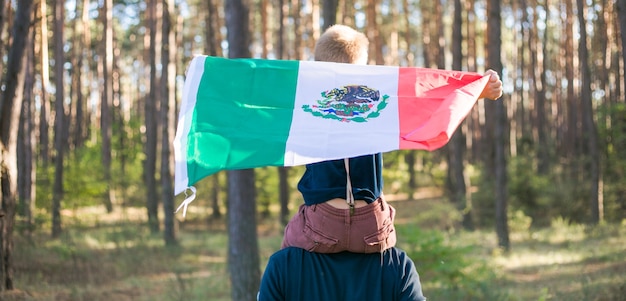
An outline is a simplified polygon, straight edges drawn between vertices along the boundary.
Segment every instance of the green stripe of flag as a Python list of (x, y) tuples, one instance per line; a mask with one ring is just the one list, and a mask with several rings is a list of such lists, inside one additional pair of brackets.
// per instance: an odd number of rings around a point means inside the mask
[(238, 169), (255, 167), (261, 157), (272, 165), (282, 166), (284, 161), (285, 144), (288, 137), (294, 106), (294, 97), (297, 83), (299, 62), (251, 59), (226, 59), (209, 57), (204, 60), (204, 71), (197, 92), (197, 100), (188, 137), (187, 159), (188, 167), (189, 183), (193, 183), (208, 175), (223, 169)]

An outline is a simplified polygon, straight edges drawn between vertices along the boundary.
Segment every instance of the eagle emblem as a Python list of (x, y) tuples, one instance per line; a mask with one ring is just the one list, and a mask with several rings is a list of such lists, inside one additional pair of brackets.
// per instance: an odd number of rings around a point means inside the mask
[(378, 90), (362, 85), (348, 85), (321, 92), (322, 99), (317, 100), (315, 104), (302, 106), (303, 111), (311, 113), (314, 116), (346, 122), (366, 122), (371, 118), (379, 117), (381, 111), (387, 106), (388, 95), (381, 96)]

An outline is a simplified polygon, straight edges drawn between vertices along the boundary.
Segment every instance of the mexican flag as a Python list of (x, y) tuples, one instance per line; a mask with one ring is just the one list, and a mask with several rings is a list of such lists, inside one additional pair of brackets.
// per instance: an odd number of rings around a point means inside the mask
[(266, 166), (292, 166), (402, 149), (419, 149), (432, 151), (446, 144), (455, 130), (477, 101), (489, 78), (475, 73), (418, 68), (348, 64), (324, 62), (251, 59), (229, 59), (197, 55), (192, 61), (187, 71), (175, 140), (175, 193), (179, 194), (201, 179), (221, 170), (245, 169)]

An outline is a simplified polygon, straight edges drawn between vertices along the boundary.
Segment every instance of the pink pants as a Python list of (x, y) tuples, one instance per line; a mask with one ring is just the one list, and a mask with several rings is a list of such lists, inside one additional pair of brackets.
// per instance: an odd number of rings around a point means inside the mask
[(396, 234), (394, 226), (395, 209), (384, 200), (380, 198), (364, 207), (356, 208), (351, 216), (349, 209), (340, 209), (324, 203), (309, 206), (301, 205), (297, 214), (290, 220), (285, 229), (283, 242), (281, 248), (293, 246), (305, 249), (312, 252), (323, 253), (336, 253), (344, 251), (359, 253), (377, 253), (396, 245)]

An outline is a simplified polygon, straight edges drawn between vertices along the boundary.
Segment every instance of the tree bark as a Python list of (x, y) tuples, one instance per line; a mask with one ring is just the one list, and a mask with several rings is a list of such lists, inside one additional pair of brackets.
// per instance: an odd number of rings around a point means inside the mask
[[(626, 76), (626, 0), (617, 0), (617, 12), (619, 20), (619, 24), (621, 41), (622, 66), (624, 70), (622, 72), (623, 75)], [(624, 81), (624, 78), (621, 80)], [(621, 99), (624, 101), (624, 98)]]
[(160, 113), (161, 117), (162, 132), (161, 137), (162, 141), (161, 146), (161, 193), (163, 201), (164, 221), (164, 240), (166, 245), (177, 245), (176, 222), (174, 215), (175, 207), (174, 203), (173, 180), (173, 159), (170, 146), (174, 138), (176, 102), (175, 78), (176, 76), (176, 60), (175, 25), (176, 16), (174, 0), (164, 0), (163, 19), (163, 45), (162, 62), (163, 70), (161, 85), (163, 89), (162, 93)]
[[(567, 109), (567, 123), (565, 137), (565, 142), (563, 147), (565, 158), (575, 161), (574, 159), (580, 155), (579, 150), (580, 139), (578, 134), (579, 122), (576, 97), (574, 88), (575, 84), (574, 65), (574, 17), (572, 0), (566, 0), (565, 3), (566, 10), (565, 31), (565, 39), (563, 47), (565, 52), (565, 77), (567, 81), (566, 97)], [(577, 164), (576, 162), (571, 165)]]
[(404, 39), (407, 46), (406, 53), (407, 66), (411, 67), (414, 66), (414, 58), (415, 56), (412, 50), (412, 34), (410, 18), (410, 14), (409, 1), (407, 0), (402, 0), (402, 8), (403, 14), (402, 12), (405, 27), (404, 32)]
[(152, 233), (159, 232), (158, 201), (156, 182), (157, 139), (157, 104), (159, 100), (157, 90), (158, 90), (157, 65), (157, 45), (161, 45), (160, 35), (158, 32), (158, 12), (161, 5), (160, 0), (150, 0), (147, 5), (147, 19), (149, 31), (149, 41), (150, 83), (149, 94), (145, 103), (145, 124), (146, 126), (144, 151), (146, 156), (144, 163), (144, 173), (146, 192), (146, 203), (148, 215), (148, 224)]
[(301, 8), (302, 4), (302, 0), (291, 0), (292, 7), (292, 11), (293, 29), (294, 30), (293, 35), (294, 39), (293, 40), (293, 47), (294, 51), (293, 55), (293, 59), (298, 60), (303, 60), (304, 58), (303, 42), (302, 38), (303, 34), (302, 15), (302, 10)]
[(583, 137), (586, 142), (584, 146), (585, 150), (584, 156), (585, 160), (585, 174), (588, 179), (587, 181), (590, 185), (588, 193), (590, 212), (590, 223), (597, 225), (600, 221), (599, 199), (598, 198), (600, 174), (599, 152), (597, 130), (594, 118), (591, 90), (591, 74), (588, 61), (589, 53), (588, 55), (585, 10), (585, 4), (583, 0), (576, 0), (577, 5), (580, 37), (578, 50), (579, 52), (579, 62), (581, 77), (581, 87), (580, 96), (582, 108), (582, 119)]
[[(528, 43), (530, 50), (530, 57), (531, 61), (529, 67), (530, 76), (534, 85), (534, 107), (532, 114), (534, 117), (532, 129), (533, 129), (533, 137), (536, 142), (534, 146), (537, 156), (537, 173), (544, 175), (548, 172), (549, 164), (547, 139), (546, 118), (546, 86), (545, 69), (547, 57), (546, 56), (546, 46), (541, 41), (538, 25), (540, 20), (537, 12), (540, 4), (536, 1), (530, 3), (534, 11), (533, 18), (533, 22), (530, 33), (528, 36)], [(544, 38), (548, 35), (544, 29)], [(543, 9), (547, 9), (547, 2)], [(542, 50), (542, 55), (537, 54)]]
[(366, 28), (367, 36), (370, 41), (369, 48), (369, 64), (384, 65), (384, 59), (382, 51), (382, 43), (381, 36), (377, 19), (378, 15), (378, 10), (379, 0), (367, 0), (366, 17), (367, 15)]
[(17, 157), (16, 153), (18, 124), (23, 98), (24, 78), (25, 74), (23, 68), (24, 64), (26, 40), (29, 36), (33, 4), (32, 0), (17, 1), (17, 10), (12, 32), (13, 42), (9, 50), (7, 62), (7, 67), (3, 83), (5, 88), (0, 97), (0, 195), (0, 240), (1, 244), (0, 253), (0, 290), (10, 290), (14, 289), (13, 280), (13, 234), (17, 193)]
[(212, 211), (211, 218), (214, 219), (219, 219), (222, 215), (219, 204), (219, 191), (220, 193), (219, 174), (221, 173), (217, 173), (209, 177), (212, 179), (211, 196)]
[[(462, 127), (459, 127), (450, 139), (447, 150), (448, 158), (448, 180), (451, 189), (450, 193), (452, 200), (462, 215), (462, 225), (467, 230), (473, 230), (473, 223), (471, 213), (471, 206), (468, 202), (464, 171), (464, 150), (465, 142)], [(454, 0), (453, 24), (452, 43), (452, 70), (462, 70), (462, 61), (463, 57), (462, 50), (462, 43), (463, 37), (462, 30), (463, 24), (462, 17), (461, 0)]]
[(324, 22), (323, 23), (323, 30), (324, 30), (333, 25), (336, 24), (337, 20), (337, 16), (338, 0), (323, 0), (322, 4), (323, 2), (322, 14)]
[(20, 122), (18, 147), (17, 151), (19, 200), (22, 204), (24, 221), (23, 225), (26, 236), (30, 238), (32, 234), (34, 223), (35, 197), (36, 191), (36, 162), (35, 158), (36, 134), (34, 121), (35, 111), (35, 106), (33, 100), (33, 90), (35, 79), (34, 69), (35, 57), (33, 44), (35, 40), (34, 29), (30, 34), (26, 49), (24, 70), (25, 74), (24, 87), (24, 94)]
[(112, 0), (105, 0), (102, 10), (104, 32), (103, 39), (104, 55), (102, 59), (103, 80), (101, 104), (101, 113), (100, 126), (102, 146), (102, 161), (104, 173), (104, 180), (107, 186), (104, 198), (104, 205), (109, 214), (113, 209), (112, 205), (113, 191), (111, 175), (112, 151), (111, 141), (112, 137), (112, 105), (113, 89), (112, 85), (113, 57), (113, 32), (112, 13), (113, 5)]
[(289, 167), (278, 167), (279, 185), (279, 190), (280, 212), (280, 220), (282, 225), (286, 225), (289, 220), (289, 182), (288, 184), (289, 177)]
[(60, 210), (64, 192), (63, 189), (63, 182), (65, 142), (65, 128), (64, 83), (64, 71), (63, 67), (64, 57), (64, 4), (61, 0), (55, 3), (54, 12), (54, 39), (55, 43), (54, 47), (55, 67), (55, 125), (54, 132), (55, 166), (53, 190), (52, 213), (52, 237), (56, 238), (59, 237), (62, 231)]
[(220, 26), (219, 17), (217, 0), (207, 0), (206, 3), (207, 13), (205, 21), (206, 25), (205, 50), (208, 55), (215, 56), (222, 56), (221, 39), (220, 30), (219, 32)]
[[(493, 163), (494, 173), (496, 220), (496, 232), (498, 239), (498, 245), (506, 251), (510, 251), (510, 245), (507, 212), (507, 185), (505, 148), (506, 144), (505, 130), (506, 126), (506, 111), (504, 105), (504, 101), (501, 100), (488, 104), (494, 107), (493, 116), (486, 118), (494, 120), (493, 151), (494, 149)], [(487, 28), (487, 46), (488, 64), (491, 69), (495, 70), (498, 74), (502, 74), (501, 47), (501, 15), (500, 0), (489, 0), (487, 4), (488, 23)]]
[[(48, 94), (50, 76), (49, 75), (48, 31), (47, 20), (48, 17), (46, 1), (40, 1), (39, 11), (40, 21), (40, 25), (41, 51), (40, 55), (41, 59), (41, 84), (42, 86), (39, 128), (39, 152), (41, 157), (43, 170), (46, 170), (50, 160), (50, 152), (49, 148), (50, 144), (49, 130), (50, 114), (50, 102)], [(50, 183), (46, 175), (44, 179), (44, 185)]]
[[(260, 264), (256, 215), (255, 174), (253, 169), (228, 171), (228, 225), (229, 231), (228, 262), (231, 284), (231, 300), (252, 301), (256, 299), (260, 281)], [(249, 5), (246, 0), (230, 0), (225, 3), (226, 24), (230, 58), (239, 58), (250, 57)]]

